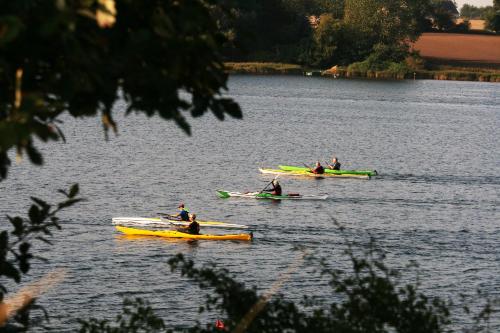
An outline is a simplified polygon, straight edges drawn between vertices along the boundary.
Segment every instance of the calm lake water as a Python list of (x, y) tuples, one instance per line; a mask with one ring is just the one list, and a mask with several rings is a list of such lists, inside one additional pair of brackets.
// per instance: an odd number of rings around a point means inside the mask
[[(473, 297), (478, 289), (494, 297), (500, 297), (500, 130), (500, 85), (470, 82), (415, 81), (380, 82), (280, 76), (233, 76), (229, 81), (230, 93), (242, 107), (245, 119), (220, 122), (212, 114), (191, 120), (193, 136), (189, 138), (171, 122), (134, 115), (123, 117), (124, 103), (117, 103), (115, 112), (119, 125), (119, 135), (105, 142), (99, 119), (65, 120), (63, 127), (68, 142), (42, 145), (46, 163), (43, 167), (33, 167), (26, 161), (11, 168), (8, 180), (0, 183), (0, 212), (2, 216), (25, 214), (29, 195), (57, 201), (56, 191), (78, 181), (86, 201), (62, 213), (63, 229), (56, 232), (53, 246), (39, 245), (48, 263), (36, 262), (29, 276), (34, 279), (55, 268), (67, 269), (67, 279), (39, 300), (50, 312), (51, 320), (47, 325), (56, 332), (73, 331), (78, 327), (77, 318), (113, 318), (120, 310), (124, 296), (146, 298), (170, 326), (186, 327), (196, 320), (206, 322), (206, 316), (196, 313), (204, 295), (195, 284), (170, 271), (166, 261), (180, 251), (200, 264), (214, 262), (236, 274), (240, 280), (265, 291), (297, 257), (297, 245), (327, 258), (335, 267), (346, 267), (347, 259), (342, 252), (347, 240), (363, 246), (374, 236), (379, 247), (387, 252), (389, 266), (402, 269), (404, 281), (415, 282), (417, 271), (404, 269), (411, 261), (418, 261), (421, 290), (428, 295), (459, 301), (459, 293)], [(174, 211), (181, 200), (200, 218), (228, 221), (250, 225), (256, 238), (252, 243), (207, 241), (191, 242), (152, 238), (127, 238), (119, 235), (111, 224), (111, 218), (118, 216), (151, 216), (160, 211)], [(308, 163), (329, 159), (334, 153), (346, 168), (377, 169), (381, 175), (370, 180), (280, 178), (284, 191), (331, 195), (326, 201), (292, 201), (280, 203), (241, 199), (219, 199), (214, 190), (261, 190), (272, 177), (259, 174), (258, 167)], [(290, 299), (299, 300), (305, 294), (328, 300), (325, 280), (312, 273), (312, 268), (304, 265), (293, 273), (281, 291)], [(467, 319), (458, 315), (456, 328), (467, 327)], [(333, 219), (345, 227), (344, 236), (334, 224)], [(492, 323), (500, 328), (498, 313)], [(481, 301), (472, 303), (476, 310)]]

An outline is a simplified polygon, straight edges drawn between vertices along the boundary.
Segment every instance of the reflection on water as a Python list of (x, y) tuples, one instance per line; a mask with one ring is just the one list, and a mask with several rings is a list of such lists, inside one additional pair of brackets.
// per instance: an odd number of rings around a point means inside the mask
[(116, 241), (122, 245), (126, 246), (128, 244), (125, 242), (149, 242), (153, 239), (169, 243), (185, 243), (192, 247), (197, 247), (199, 241), (195, 239), (172, 238), (160, 237), (156, 236), (140, 235), (117, 235), (115, 237)]

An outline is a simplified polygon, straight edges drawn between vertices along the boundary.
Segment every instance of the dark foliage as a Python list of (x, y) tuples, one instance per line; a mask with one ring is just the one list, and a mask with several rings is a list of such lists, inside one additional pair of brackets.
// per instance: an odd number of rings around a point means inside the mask
[(140, 299), (131, 300), (129, 299), (124, 299), (123, 312), (116, 317), (115, 321), (101, 320), (93, 318), (89, 319), (88, 321), (80, 319), (78, 320), (81, 326), (79, 333), (95, 333), (99, 332), (106, 333), (125, 333), (148, 332), (167, 332), (165, 325), (163, 320), (154, 314), (153, 310), (148, 303)]
[[(267, 295), (260, 295), (255, 288), (248, 288), (223, 269), (218, 269), (212, 266), (195, 267), (193, 262), (185, 259), (181, 254), (168, 261), (173, 270), (179, 270), (181, 274), (197, 282), (202, 289), (211, 289), (214, 296), (207, 297), (205, 305), (199, 311), (212, 311), (222, 315), (229, 331), (254, 332), (371, 332), (444, 332), (449, 322), (447, 304), (439, 299), (432, 299), (419, 292), (417, 285), (400, 285), (398, 272), (390, 269), (384, 264), (382, 254), (371, 247), (361, 258), (356, 257), (351, 251), (347, 252), (352, 264), (352, 271), (345, 271), (329, 268), (325, 262), (318, 263), (317, 259), (310, 259), (309, 263), (320, 267), (320, 274), (327, 277), (332, 288), (330, 302), (325, 303), (307, 297), (300, 305), (286, 300), (280, 294), (271, 298)], [(191, 332), (213, 332), (214, 328), (197, 326)]]
[(283, 0), (257, 0), (253, 1), (237, 0), (224, 0), (222, 6), (231, 9), (225, 12), (217, 11), (216, 18), (218, 22), (225, 22), (220, 27), (230, 39), (232, 43), (224, 48), (227, 60), (246, 61), (250, 60), (259, 61), (274, 61), (299, 62), (311, 33), (311, 29), (303, 8), (296, 3)]
[[(292, 332), (383, 333), (387, 332), (416, 333), (452, 332), (449, 309), (452, 304), (436, 298), (430, 298), (420, 291), (418, 283), (402, 284), (399, 270), (390, 269), (384, 262), (386, 256), (377, 249), (373, 240), (365, 252), (355, 255), (350, 245), (346, 251), (352, 267), (346, 270), (333, 269), (328, 261), (310, 256), (306, 259), (308, 267), (316, 267), (316, 273), (329, 281), (330, 291), (325, 290), (326, 301), (305, 296), (301, 302), (296, 303), (286, 300), (283, 295), (277, 294), (277, 287), (265, 293), (259, 293), (256, 287), (248, 287), (225, 269), (221, 269), (212, 263), (200, 267), (195, 266), (194, 262), (179, 254), (169, 260), (170, 269), (198, 283), (200, 289), (207, 291), (204, 304), (200, 306), (199, 311), (221, 319), (225, 326), (223, 331), (238, 332)], [(141, 331), (148, 332), (167, 331), (165, 322), (155, 315), (147, 303), (138, 299), (133, 302), (125, 301), (124, 314), (117, 317), (115, 321), (91, 319), (89, 321), (79, 320), (82, 333), (115, 332), (132, 332)], [(481, 312), (472, 317), (474, 323), (464, 333), (492, 332), (488, 324), (491, 316), (495, 312), (499, 302), (488, 301)], [(192, 327), (183, 329), (170, 327), (168, 331), (178, 331), (206, 333), (222, 331), (212, 323), (207, 324), (193, 323)], [(465, 314), (471, 316), (470, 310), (464, 306)], [(417, 268), (415, 264), (405, 268)]]
[(492, 10), (488, 11), (486, 15), (486, 24), (487, 28), (498, 33), (500, 33), (500, 1), (498, 0), (494, 0)]
[[(69, 192), (62, 190), (58, 191), (66, 196), (66, 200), (55, 205), (51, 205), (41, 199), (34, 197), (30, 198), (33, 202), (28, 212), (28, 218), (7, 216), (8, 221), (11, 223), (13, 229), (10, 231), (4, 230), (0, 232), (0, 276), (2, 279), (0, 285), (0, 305), (3, 311), (5, 310), (3, 302), (5, 297), (8, 292), (6, 281), (10, 280), (16, 283), (20, 283), (23, 276), (27, 274), (30, 270), (32, 260), (36, 258), (44, 260), (43, 258), (36, 256), (32, 250), (33, 241), (41, 241), (50, 244), (50, 238), (54, 229), (59, 230), (61, 227), (57, 215), (61, 210), (71, 206), (83, 199), (77, 197), (79, 190), (78, 185), (76, 184), (70, 188)], [(30, 300), (16, 315), (14, 319), (20, 324), (19, 329), (25, 328), (29, 327), (29, 310), (33, 309), (34, 300)], [(7, 319), (5, 313), (0, 314), (0, 324), (5, 323)]]
[(489, 6), (483, 7), (477, 7), (472, 5), (466, 4), (465, 4), (461, 7), (460, 11), (460, 15), (462, 18), (469, 19), (486, 19), (488, 12), (490, 12), (493, 8)]
[(445, 31), (449, 30), (455, 26), (455, 19), (459, 16), (458, 10), (454, 1), (448, 0), (433, 0), (430, 14), (433, 20), (433, 24), (438, 30)]
[(201, 116), (206, 110), (211, 110), (216, 117), (222, 120), (226, 114), (238, 118), (242, 116), (239, 106), (232, 100), (221, 96), (221, 89), (225, 89), (227, 80), (219, 50), (225, 39), (210, 16), (209, 1), (196, 0), (174, 1), (146, 1), (116, 0), (116, 10), (103, 0), (83, 1), (12, 1), (0, 0), (0, 179), (5, 178), (10, 162), (7, 152), (15, 146), (19, 156), (25, 153), (33, 163), (40, 164), (44, 161), (33, 143), (35, 137), (45, 142), (65, 138), (57, 125), (58, 118), (64, 111), (75, 117), (102, 115), (103, 128), (117, 130), (111, 112), (115, 100), (124, 98), (128, 106), (127, 113), (136, 112), (149, 116), (158, 115), (162, 118), (175, 121), (185, 132), (191, 133), (183, 111), (189, 111), (193, 117)]
[[(194, 117), (200, 116), (209, 110), (219, 119), (224, 119), (226, 114), (241, 119), (241, 110), (234, 101), (221, 95), (227, 80), (219, 50), (225, 40), (209, 13), (215, 2), (208, 0), (163, 1), (105, 0), (31, 1), (27, 0), (11, 1), (0, 0), (0, 180), (6, 178), (11, 162), (8, 151), (16, 147), (18, 158), (26, 154), (33, 164), (43, 164), (43, 157), (34, 145), (35, 139), (45, 142), (65, 139), (60, 127), (59, 117), (66, 112), (74, 117), (101, 116), (105, 132), (118, 129), (110, 111), (119, 97), (127, 102), (127, 113), (136, 112), (175, 121), (185, 132), (190, 133), (184, 110)], [(68, 199), (55, 206), (35, 197), (29, 211), (29, 219), (7, 216), (14, 229), (0, 231), (0, 275), (18, 284), (29, 270), (32, 259), (36, 257), (31, 251), (35, 240), (47, 242), (52, 230), (61, 228), (56, 214), (62, 209), (77, 203), (78, 186), (74, 185), (68, 193), (61, 191)], [(25, 330), (29, 323), (29, 310), (36, 308), (33, 299), (25, 303), (13, 320), (21, 323), (4, 326), (2, 330)], [(8, 291), (3, 281), (0, 287), (0, 302)], [(1, 304), (2, 321), (6, 319), (5, 304)]]
[(431, 9), (430, 0), (400, 0), (396, 1), (360, 0), (325, 1), (321, 0), (264, 0), (251, 1), (225, 0), (223, 6), (231, 10), (213, 12), (222, 29), (231, 41), (224, 49), (226, 59), (234, 61), (260, 61), (287, 62), (326, 67), (336, 64), (346, 65), (366, 58), (373, 50), (373, 46), (381, 43), (392, 46), (414, 40), (431, 25), (428, 17)]

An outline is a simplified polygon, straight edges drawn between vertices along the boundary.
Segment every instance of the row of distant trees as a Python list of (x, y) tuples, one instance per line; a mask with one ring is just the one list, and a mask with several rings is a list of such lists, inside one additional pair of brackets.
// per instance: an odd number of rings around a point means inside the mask
[[(467, 23), (457, 26), (456, 20), (459, 16), (456, 3), (450, 0), (312, 0), (224, 0), (222, 4), (231, 10), (227, 11), (215, 10), (214, 15), (229, 42), (225, 44), (224, 53), (227, 60), (242, 61), (271, 61), (288, 62), (314, 66), (345, 65), (364, 60), (371, 56), (384, 61), (399, 62), (409, 55), (409, 44), (418, 38), (421, 33), (427, 31), (460, 31), (469, 29)], [(496, 31), (500, 30), (495, 24), (491, 24), (491, 29)], [(498, 0), (493, 8), (498, 9)]]
[(478, 7), (472, 5), (466, 4), (463, 5), (460, 11), (460, 16), (463, 18), (468, 20), (473, 19), (478, 19), (485, 20), (485, 27), (491, 31), (500, 32), (500, 0), (494, 0), (493, 6)]
[(487, 23), (487, 28), (496, 32), (500, 32), (500, 0), (493, 0), (493, 10), (489, 11), (489, 12), (486, 17)]
[(465, 4), (464, 4), (460, 10), (460, 17), (464, 18), (465, 19), (471, 19), (486, 20), (487, 17), (489, 13), (493, 10), (493, 6), (478, 7), (473, 5)]

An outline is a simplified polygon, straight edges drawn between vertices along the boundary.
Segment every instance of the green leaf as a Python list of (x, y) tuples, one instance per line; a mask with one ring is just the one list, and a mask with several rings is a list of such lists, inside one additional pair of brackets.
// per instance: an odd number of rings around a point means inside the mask
[(20, 277), (21, 277), (20, 273), (12, 264), (12, 263), (5, 261), (2, 266), (2, 270), (0, 271), (0, 275), (3, 275), (14, 280), (15, 282), (19, 283), (20, 281)]
[(191, 131), (190, 126), (184, 117), (178, 113), (174, 118), (174, 119), (177, 124), (186, 134), (191, 135)]
[(24, 26), (20, 18), (16, 16), (11, 15), (5, 16), (0, 17), (0, 48), (11, 42), (15, 40), (21, 32), (23, 30)]
[(42, 222), (42, 218), (40, 210), (36, 205), (32, 205), (29, 210), (29, 215), (30, 221), (34, 224), (39, 224)]
[(60, 209), (72, 206), (73, 205), (78, 202), (82, 201), (84, 199), (70, 199), (66, 201), (58, 204), (58, 209)]
[(8, 218), (11, 223), (14, 227), (14, 231), (11, 233), (19, 237), (24, 234), (24, 226), (23, 219), (19, 217), (16, 217), (12, 218), (8, 216)]
[(62, 193), (63, 194), (67, 197), (69, 197), (69, 194), (64, 190), (61, 189), (57, 190), (58, 193)]
[(77, 195), (79, 191), (79, 187), (78, 183), (75, 183), (71, 188), (68, 196), (69, 198), (73, 198)]
[(29, 243), (23, 242), (25, 243), (20, 244), (19, 249), (21, 254), (26, 254), (29, 250), (31, 246)]
[(32, 201), (33, 201), (39, 205), (40, 207), (45, 208), (47, 208), (51, 206), (44, 201), (38, 198), (34, 197), (30, 197)]
[(217, 101), (221, 106), (227, 114), (228, 114), (234, 118), (241, 119), (243, 115), (240, 106), (235, 102), (231, 99), (223, 98)]
[(11, 162), (6, 152), (2, 151), (0, 151), (0, 180), (5, 179), (7, 176), (7, 171), (11, 164)]
[(5, 253), (6, 250), (8, 245), (8, 235), (7, 231), (2, 231), (0, 234), (0, 253)]
[(34, 146), (33, 146), (31, 142), (26, 148), (27, 153), (29, 158), (30, 158), (31, 162), (37, 165), (42, 165), (43, 163), (43, 158), (42, 156)]

